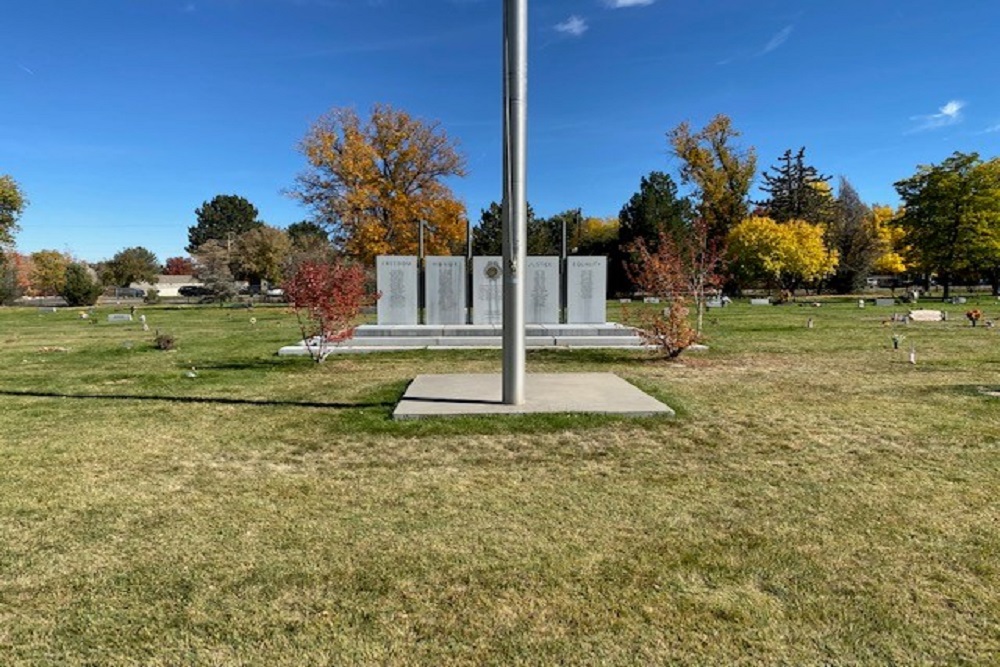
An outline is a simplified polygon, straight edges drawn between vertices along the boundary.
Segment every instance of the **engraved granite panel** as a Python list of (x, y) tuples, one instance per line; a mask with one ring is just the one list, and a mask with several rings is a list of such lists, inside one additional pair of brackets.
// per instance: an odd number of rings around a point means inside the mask
[(501, 256), (481, 256), (473, 258), (473, 324), (502, 324), (503, 294), (503, 281), (502, 260)]
[(553, 256), (535, 256), (527, 258), (527, 268), (525, 288), (526, 308), (525, 319), (527, 324), (558, 324), (560, 313), (559, 265), (560, 261), (559, 257)]
[(426, 258), (425, 277), (426, 324), (466, 324), (465, 296), (466, 274), (464, 257), (434, 256)]
[(567, 323), (606, 323), (606, 316), (607, 257), (585, 256), (568, 257), (567, 264)]
[(381, 295), (377, 303), (377, 317), (379, 325), (413, 325), (418, 323), (417, 289), (417, 256), (378, 256), (376, 264), (377, 274), (377, 288)]

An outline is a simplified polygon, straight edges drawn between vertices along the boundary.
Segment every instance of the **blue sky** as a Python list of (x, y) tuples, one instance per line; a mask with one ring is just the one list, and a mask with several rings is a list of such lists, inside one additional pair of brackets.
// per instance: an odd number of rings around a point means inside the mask
[[(364, 114), (376, 102), (388, 103), (427, 120), (438, 120), (467, 156), (470, 176), (450, 183), (474, 219), (500, 193), (501, 0), (9, 0), (0, 21), (0, 171), (18, 179), (31, 201), (17, 237), (19, 250), (58, 249), (93, 262), (140, 244), (164, 258), (182, 254), (196, 207), (217, 194), (239, 194), (254, 202), (266, 222), (283, 227), (309, 214), (284, 194), (305, 162), (295, 147), (313, 121), (334, 106), (354, 106)], [(808, 160), (824, 173), (849, 178), (867, 202), (897, 203), (892, 183), (913, 173), (918, 164), (938, 162), (956, 150), (1000, 155), (1000, 3), (993, 0), (841, 0), (837, 3), (796, 0), (530, 0), (528, 199), (541, 216), (580, 206), (586, 215), (614, 216), (652, 169), (677, 174), (664, 134), (685, 119), (699, 127), (717, 113), (731, 115), (745, 145), (757, 147), (761, 168), (771, 165), (785, 149), (806, 146)]]

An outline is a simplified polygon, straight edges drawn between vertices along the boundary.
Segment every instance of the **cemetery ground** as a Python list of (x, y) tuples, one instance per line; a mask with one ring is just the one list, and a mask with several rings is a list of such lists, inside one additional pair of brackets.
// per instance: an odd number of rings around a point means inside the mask
[[(0, 309), (0, 665), (648, 664), (996, 664), (1000, 639), (1000, 329), (969, 326), (956, 305), (948, 322), (883, 325), (894, 309), (829, 302), (820, 307), (753, 307), (741, 301), (706, 317), (709, 350), (668, 363), (621, 351), (531, 352), (528, 372), (614, 371), (678, 410), (676, 419), (560, 415), (394, 422), (389, 415), (409, 380), (419, 373), (499, 371), (499, 351), (446, 351), (333, 356), (323, 364), (273, 354), (298, 336), (293, 317), (283, 308), (142, 307), (150, 326), (107, 323), (108, 307), (82, 321), (75, 310)], [(150, 342), (156, 329), (176, 336), (176, 350), (158, 351)], [(1000, 302), (981, 299), (986, 318), (1000, 316)], [(894, 351), (892, 333), (905, 337)]]

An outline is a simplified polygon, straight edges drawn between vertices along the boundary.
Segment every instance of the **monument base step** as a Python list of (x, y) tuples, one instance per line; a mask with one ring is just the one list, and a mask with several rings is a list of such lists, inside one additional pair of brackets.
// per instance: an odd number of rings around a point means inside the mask
[[(425, 349), (502, 349), (501, 327), (491, 325), (363, 325), (356, 329), (354, 337), (328, 348), (328, 354)], [(616, 323), (591, 324), (527, 325), (525, 343), (526, 349), (605, 349), (610, 348), (643, 350), (652, 348), (646, 345), (635, 329)], [(304, 340), (296, 344), (279, 349), (278, 356), (305, 356), (310, 354)]]

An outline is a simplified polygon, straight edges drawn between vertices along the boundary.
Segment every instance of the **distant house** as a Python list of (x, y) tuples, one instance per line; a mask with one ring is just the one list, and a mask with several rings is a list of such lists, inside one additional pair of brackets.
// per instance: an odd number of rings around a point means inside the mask
[(149, 290), (157, 290), (160, 297), (178, 297), (180, 288), (187, 286), (202, 286), (203, 282), (190, 275), (160, 275), (157, 282), (153, 284), (145, 282), (134, 282), (129, 285), (130, 288), (140, 289), (148, 293)]

